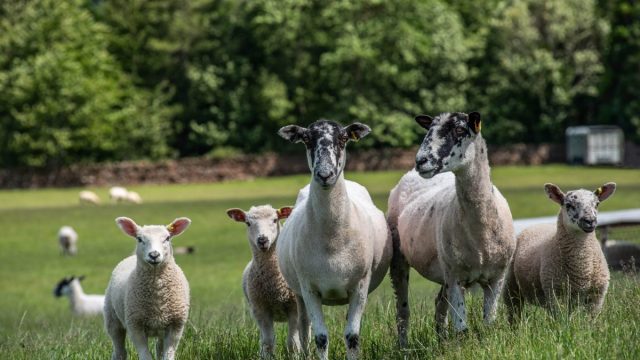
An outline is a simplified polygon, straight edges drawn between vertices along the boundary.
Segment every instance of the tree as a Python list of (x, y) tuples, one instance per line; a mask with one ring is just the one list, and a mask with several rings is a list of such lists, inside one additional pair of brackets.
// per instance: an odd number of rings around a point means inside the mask
[(53, 167), (80, 161), (99, 161), (138, 158), (160, 158), (170, 153), (166, 143), (168, 119), (172, 110), (164, 105), (165, 99), (160, 95), (136, 88), (107, 50), (106, 35), (107, 29), (96, 22), (82, 0), (33, 0), (22, 2), (4, 2), (1, 10), (5, 15), (0, 20), (0, 94), (0, 117), (2, 124), (0, 128), (0, 165), (7, 166)]

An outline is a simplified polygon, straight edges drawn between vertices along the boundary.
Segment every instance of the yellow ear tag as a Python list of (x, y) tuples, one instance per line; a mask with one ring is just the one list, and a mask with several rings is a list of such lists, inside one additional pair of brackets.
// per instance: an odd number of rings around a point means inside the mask
[(355, 133), (355, 132), (352, 131), (350, 134), (350, 137), (352, 140), (357, 142), (359, 140)]
[(475, 124), (475, 132), (478, 133), (481, 131), (481, 122), (479, 122)]
[(173, 233), (175, 229), (174, 225), (172, 224), (171, 224), (167, 226), (167, 230), (171, 233)]
[(603, 191), (602, 187), (599, 187), (595, 192), (596, 195), (599, 196), (601, 195)]

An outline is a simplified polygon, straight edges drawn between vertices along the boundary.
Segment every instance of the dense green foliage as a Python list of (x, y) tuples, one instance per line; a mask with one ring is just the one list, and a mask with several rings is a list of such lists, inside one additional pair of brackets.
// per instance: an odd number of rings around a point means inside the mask
[[(160, 186), (147, 185), (134, 188), (146, 200), (143, 205), (78, 206), (76, 197), (79, 189), (11, 190), (0, 191), (0, 281), (0, 353), (4, 359), (110, 359), (111, 345), (99, 318), (84, 319), (71, 316), (67, 299), (55, 299), (52, 294), (53, 287), (64, 276), (85, 274), (84, 289), (88, 294), (104, 292), (113, 267), (134, 249), (135, 241), (118, 230), (113, 219), (118, 216), (129, 216), (144, 224), (166, 223), (178, 216), (189, 216), (193, 222), (190, 228), (174, 241), (175, 246), (196, 245), (195, 254), (176, 258), (190, 282), (192, 305), (188, 324), (178, 352), (177, 359), (258, 359), (258, 328), (250, 317), (241, 289), (241, 273), (251, 256), (244, 225), (229, 220), (224, 211), (231, 207), (247, 208), (256, 204), (289, 205), (294, 201), (297, 191), (309, 181), (307, 175), (241, 182)], [(640, 328), (640, 288), (638, 278), (614, 274), (602, 314), (594, 322), (584, 311), (554, 319), (539, 309), (528, 307), (521, 323), (515, 327), (509, 327), (501, 304), (496, 325), (486, 328), (482, 323), (481, 294), (469, 295), (470, 334), (463, 338), (454, 337), (439, 344), (434, 329), (434, 298), (438, 289), (435, 284), (412, 272), (410, 284), (411, 327), (409, 349), (402, 352), (396, 347), (395, 306), (389, 278), (370, 295), (362, 323), (362, 359), (566, 359), (637, 359), (640, 351), (637, 339)], [(582, 168), (562, 166), (498, 167), (493, 170), (493, 179), (508, 200), (515, 218), (556, 214), (558, 206), (546, 197), (540, 184), (550, 180), (565, 189), (580, 187), (594, 188), (606, 181), (616, 181), (619, 187), (617, 193), (601, 205), (601, 212), (627, 208), (640, 201), (639, 170)], [(379, 207), (385, 211), (389, 191), (403, 174), (399, 172), (348, 173), (347, 177), (366, 186)], [(343, 336), (346, 306), (325, 307), (332, 359), (345, 359)], [(60, 256), (55, 234), (62, 224), (72, 225), (79, 233), (79, 254), (74, 258)], [(284, 353), (286, 326), (278, 325), (278, 354)], [(137, 353), (129, 341), (129, 358), (137, 359)], [(93, 189), (105, 200), (108, 188)]]
[(616, 123), (631, 134), (640, 132), (638, 81), (640, 8), (636, 1), (622, 0), (495, 0), (476, 2), (456, 0), (360, 0), (356, 1), (276, 0), (235, 1), (231, 0), (23, 0), (1, 3), (0, 12), (0, 166), (53, 166), (74, 162), (198, 155), (217, 150), (251, 152), (288, 149), (275, 130), (287, 123), (307, 124), (319, 118), (368, 123), (374, 131), (363, 147), (411, 146), (418, 142), (421, 131), (411, 120), (414, 114), (480, 110), (486, 118), (485, 135), (491, 143), (561, 141), (567, 124)]

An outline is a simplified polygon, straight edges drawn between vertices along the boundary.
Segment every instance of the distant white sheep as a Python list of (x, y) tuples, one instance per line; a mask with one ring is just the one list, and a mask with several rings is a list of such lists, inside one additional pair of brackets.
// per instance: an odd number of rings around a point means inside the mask
[(65, 296), (69, 297), (71, 310), (74, 315), (81, 316), (89, 316), (101, 314), (103, 313), (105, 295), (89, 295), (85, 294), (80, 283), (86, 276), (75, 277), (74, 275), (69, 278), (64, 278), (58, 283), (54, 289), (54, 295), (57, 297)]
[(152, 356), (148, 347), (148, 337), (158, 337), (156, 352), (159, 359), (174, 359), (188, 316), (190, 303), (189, 284), (181, 269), (174, 261), (171, 239), (185, 231), (192, 221), (186, 218), (177, 218), (169, 226), (157, 225), (138, 226), (131, 218), (119, 217), (116, 222), (123, 232), (137, 240), (136, 253), (120, 262), (114, 270), (106, 292), (104, 311), (105, 328), (113, 343), (113, 352), (112, 359), (126, 359), (125, 339), (127, 331), (137, 351), (140, 359), (151, 360)]
[(81, 204), (89, 204), (98, 205), (102, 202), (101, 201), (99, 197), (96, 193), (86, 190), (84, 190), (79, 193), (79, 200)]
[(127, 190), (125, 187), (116, 186), (111, 188), (109, 192), (111, 200), (116, 203), (121, 202), (127, 202), (137, 204), (141, 204), (142, 200), (141, 196), (136, 192)]
[(287, 345), (290, 352), (299, 352), (301, 348), (299, 333), (298, 307), (295, 295), (286, 282), (279, 268), (275, 249), (280, 230), (280, 220), (287, 218), (292, 211), (292, 207), (284, 207), (277, 210), (269, 205), (251, 207), (247, 213), (237, 208), (227, 210), (227, 215), (235, 221), (247, 224), (247, 233), (253, 257), (246, 267), (243, 274), (243, 291), (251, 309), (252, 314), (260, 329), (261, 347), (261, 357), (271, 357), (275, 349), (275, 341), (274, 322), (288, 322), (289, 331)]
[(137, 204), (141, 204), (142, 203), (142, 199), (138, 193), (133, 191), (128, 191), (126, 200), (131, 203)]
[(70, 255), (72, 256), (77, 254), (77, 249), (78, 235), (74, 229), (70, 226), (64, 226), (59, 229), (58, 235), (58, 239), (62, 255)]
[(519, 315), (524, 302), (541, 305), (553, 312), (557, 310), (558, 300), (563, 298), (568, 299), (571, 306), (579, 300), (586, 305), (594, 317), (601, 311), (608, 288), (610, 276), (606, 261), (595, 234), (597, 223), (597, 206), (613, 194), (617, 185), (613, 183), (607, 183), (593, 192), (581, 189), (564, 193), (555, 184), (545, 184), (545, 190), (549, 198), (561, 206), (556, 224), (544, 224), (531, 226), (520, 233), (517, 240), (517, 247), (506, 284), (504, 296), (510, 320), (515, 320)]

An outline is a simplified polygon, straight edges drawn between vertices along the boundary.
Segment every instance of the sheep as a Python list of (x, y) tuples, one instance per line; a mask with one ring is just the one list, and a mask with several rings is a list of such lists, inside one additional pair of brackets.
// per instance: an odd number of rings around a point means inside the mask
[(73, 256), (77, 254), (77, 247), (78, 235), (74, 229), (70, 226), (62, 226), (59, 230), (58, 235), (58, 239), (61, 250), (61, 255), (68, 255)]
[(396, 296), (398, 342), (401, 347), (406, 347), (409, 322), (408, 289), (409, 285), (409, 269), (414, 268), (422, 276), (441, 285), (436, 301), (435, 321), (437, 334), (441, 337), (445, 335), (448, 309), (452, 319), (455, 333), (467, 331), (464, 289), (478, 283), (482, 289), (484, 297), (483, 316), (485, 324), (489, 325), (495, 320), (497, 304), (508, 266), (516, 246), (510, 209), (505, 199), (491, 181), (486, 144), (481, 133), (481, 116), (478, 112), (464, 113), (443, 113), (433, 118), (427, 115), (420, 115), (415, 118), (417, 123), (428, 131), (417, 153), (415, 168), (405, 174), (391, 192), (388, 202), (388, 220), (393, 240), (393, 256), (390, 273)]
[[(292, 213), (282, 229), (276, 249), (280, 268), (285, 279), (295, 294), (299, 305), (301, 329), (306, 329), (310, 319), (314, 334), (317, 352), (321, 359), (327, 359), (329, 338), (322, 311), (322, 305), (338, 305), (349, 304), (347, 315), (347, 325), (344, 333), (348, 359), (358, 358), (360, 325), (368, 294), (379, 286), (388, 270), (392, 250), (390, 234), (383, 214), (374, 204), (366, 189), (357, 183), (343, 179), (346, 159), (346, 144), (350, 141), (357, 141), (372, 131), (365, 124), (355, 123), (345, 127), (333, 121), (320, 120), (313, 123), (307, 128), (294, 125), (285, 126), (279, 130), (279, 135), (294, 143), (302, 142), (306, 146), (308, 164), (311, 171), (311, 182), (300, 191)], [(305, 332), (302, 332), (303, 349), (306, 345)]]
[(155, 225), (138, 226), (131, 218), (118, 217), (116, 223), (125, 234), (137, 240), (136, 252), (119, 263), (115, 268), (106, 291), (104, 310), (104, 318), (105, 328), (113, 343), (112, 359), (126, 359), (125, 338), (127, 331), (141, 359), (153, 359), (148, 347), (148, 337), (158, 337), (156, 352), (158, 358), (173, 360), (188, 317), (190, 303), (188, 282), (181, 269), (175, 262), (172, 251), (171, 239), (185, 231), (192, 221), (187, 218), (177, 218), (169, 226)]
[(79, 200), (81, 204), (88, 204), (99, 205), (101, 201), (97, 194), (91, 191), (85, 190), (84, 190), (79, 193)]
[(568, 298), (571, 309), (578, 299), (582, 301), (594, 317), (601, 311), (608, 288), (610, 276), (606, 261), (594, 231), (597, 225), (597, 206), (615, 192), (616, 183), (607, 183), (593, 192), (581, 189), (563, 193), (559, 187), (553, 184), (547, 183), (544, 188), (547, 196), (561, 206), (556, 224), (542, 224), (528, 227), (519, 234), (517, 241), (517, 247), (507, 281), (504, 297), (510, 321), (513, 322), (520, 314), (523, 302), (528, 302), (546, 307), (551, 313), (557, 313), (559, 300)]
[(297, 302), (294, 294), (288, 286), (279, 269), (275, 251), (276, 243), (280, 230), (280, 220), (287, 218), (292, 211), (292, 207), (283, 207), (277, 210), (269, 205), (251, 207), (248, 212), (235, 208), (227, 210), (228, 216), (238, 222), (246, 223), (249, 241), (253, 256), (252, 260), (248, 263), (243, 273), (243, 280), (242, 285), (245, 297), (251, 309), (252, 314), (260, 329), (261, 349), (261, 357), (272, 357), (275, 347), (274, 322), (288, 322), (289, 331), (287, 341), (288, 350), (293, 353), (300, 351)]
[(126, 201), (136, 204), (140, 204), (142, 203), (142, 199), (138, 193), (133, 191), (129, 191), (127, 192)]
[(54, 289), (54, 296), (57, 297), (68, 296), (70, 301), (70, 305), (72, 313), (77, 316), (86, 316), (101, 315), (103, 311), (105, 296), (103, 295), (89, 295), (85, 294), (80, 283), (85, 277), (84, 275), (78, 277), (72, 276), (68, 278), (66, 277), (59, 282)]
[(117, 203), (118, 202), (122, 202), (127, 201), (128, 193), (127, 189), (123, 187), (117, 186), (113, 186), (115, 187), (111, 187), (109, 191), (109, 195), (112, 201), (113, 202)]
[(175, 256), (176, 255), (189, 255), (195, 253), (196, 248), (194, 247), (196, 246), (182, 246), (178, 247), (175, 247), (173, 252)]

